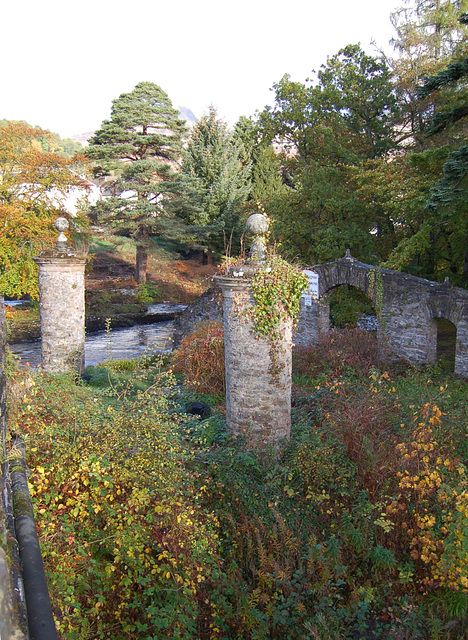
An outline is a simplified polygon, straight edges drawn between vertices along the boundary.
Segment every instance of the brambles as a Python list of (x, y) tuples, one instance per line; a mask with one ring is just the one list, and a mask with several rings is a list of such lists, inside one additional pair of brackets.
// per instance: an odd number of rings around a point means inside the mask
[(353, 375), (362, 375), (366, 376), (372, 367), (384, 365), (381, 360), (382, 355), (379, 349), (375, 333), (359, 329), (347, 329), (345, 330), (335, 330), (323, 336), (320, 341), (318, 347), (309, 347), (297, 346), (293, 352), (293, 375), (314, 377), (320, 372), (324, 372), (332, 378), (342, 376), (348, 371)]
[(185, 382), (188, 387), (199, 393), (207, 393), (217, 395), (225, 394), (224, 342), (223, 337), (223, 328), (221, 322), (217, 321), (203, 323), (193, 332), (182, 340), (172, 359), (172, 368), (175, 373), (183, 373)]

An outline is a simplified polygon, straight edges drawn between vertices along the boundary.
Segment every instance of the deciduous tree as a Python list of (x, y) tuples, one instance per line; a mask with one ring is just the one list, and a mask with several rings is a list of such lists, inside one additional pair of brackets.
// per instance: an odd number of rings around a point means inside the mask
[(318, 82), (305, 84), (293, 82), (286, 75), (275, 87), (276, 105), (262, 113), (260, 119), (265, 137), (269, 136), (283, 152), (282, 162), (288, 193), (270, 204), (269, 211), (273, 218), (276, 234), (289, 254), (300, 254), (304, 260), (313, 261), (329, 260), (342, 256), (348, 246), (363, 259), (379, 260), (383, 245), (381, 238), (388, 222), (380, 202), (374, 198), (364, 203), (354, 181), (355, 172), (366, 160), (384, 155), (395, 146), (392, 123), (396, 108), (389, 72), (382, 58), (367, 56), (358, 45), (350, 45), (328, 60), (318, 73)]
[(55, 219), (59, 216), (65, 215), (64, 202), (70, 187), (80, 187), (86, 190), (88, 186), (76, 171), (77, 163), (83, 163), (83, 158), (68, 160), (61, 155), (42, 151), (41, 142), (50, 135), (47, 131), (19, 122), (9, 122), (0, 127), (0, 292), (4, 295), (15, 297), (27, 294), (36, 299), (38, 295), (37, 270), (32, 258), (38, 254), (40, 250), (52, 243), (57, 235), (53, 225)]

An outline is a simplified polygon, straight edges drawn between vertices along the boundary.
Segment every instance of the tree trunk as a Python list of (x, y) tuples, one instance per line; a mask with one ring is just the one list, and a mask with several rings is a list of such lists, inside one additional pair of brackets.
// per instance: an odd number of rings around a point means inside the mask
[(203, 251), (202, 254), (202, 264), (205, 265), (212, 265), (213, 263), (213, 254), (211, 250), (206, 251), (208, 252)]
[(467, 243), (467, 248), (465, 253), (462, 274), (462, 281), (464, 284), (468, 284), (468, 245)]
[(136, 251), (136, 263), (135, 278), (138, 284), (145, 284), (147, 279), (147, 273), (148, 251), (146, 244), (137, 244)]

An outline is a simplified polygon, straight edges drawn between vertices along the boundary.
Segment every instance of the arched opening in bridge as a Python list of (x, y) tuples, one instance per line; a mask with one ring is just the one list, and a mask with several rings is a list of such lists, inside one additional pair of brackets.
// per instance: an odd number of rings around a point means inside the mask
[(356, 327), (371, 330), (377, 330), (377, 319), (376, 312), (368, 296), (358, 288), (351, 285), (344, 284), (336, 287), (330, 290), (327, 297), (330, 303), (330, 318), (331, 326), (337, 328)]
[(436, 318), (437, 328), (437, 361), (442, 367), (448, 371), (454, 371), (456, 346), (457, 330), (456, 326), (450, 321), (444, 318)]

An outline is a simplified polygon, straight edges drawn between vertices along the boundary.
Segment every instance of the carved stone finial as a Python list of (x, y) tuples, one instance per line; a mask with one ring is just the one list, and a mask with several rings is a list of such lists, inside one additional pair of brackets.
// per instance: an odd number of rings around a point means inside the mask
[(444, 280), (443, 286), (449, 287), (453, 285), (452, 284), (449, 277), (447, 275)]
[(64, 233), (69, 227), (69, 223), (67, 219), (63, 217), (56, 218), (54, 225), (58, 232), (59, 230), (59, 235), (56, 243), (56, 247), (58, 251), (66, 251), (68, 248), (68, 243), (67, 238)]
[(346, 252), (344, 258), (351, 260), (353, 260), (354, 259), (351, 253), (349, 246), (346, 250)]
[(265, 215), (257, 213), (259, 214), (253, 214), (247, 219), (245, 228), (247, 232), (255, 236), (255, 238), (249, 252), (249, 262), (263, 262), (266, 258), (266, 247), (265, 236), (269, 228), (269, 224)]

